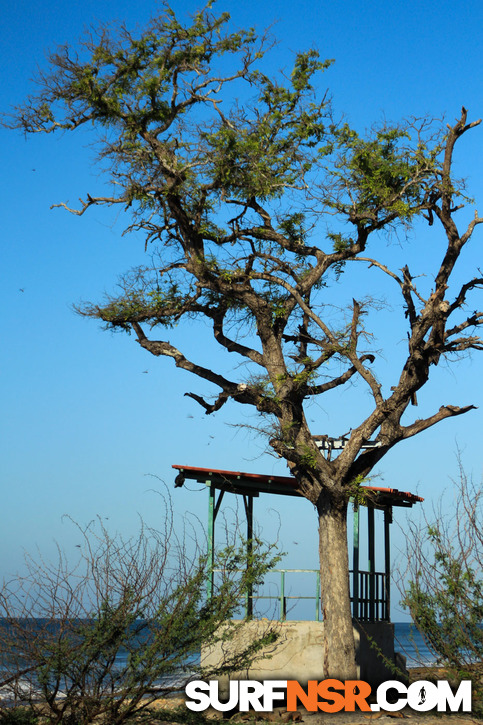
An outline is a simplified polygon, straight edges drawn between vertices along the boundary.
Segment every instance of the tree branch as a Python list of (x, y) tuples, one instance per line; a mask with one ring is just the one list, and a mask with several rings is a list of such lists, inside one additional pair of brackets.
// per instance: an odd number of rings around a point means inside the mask
[(447, 418), (464, 414), (469, 411), (478, 407), (471, 405), (463, 407), (448, 405), (439, 407), (439, 411), (429, 418), (416, 420), (412, 425), (401, 427), (401, 439), (406, 439), (415, 435), (431, 427), (437, 423)]
[(248, 358), (260, 366), (264, 367), (264, 359), (262, 354), (255, 350), (247, 347), (225, 336), (223, 329), (223, 324), (225, 313), (221, 307), (213, 316), (213, 322), (214, 336), (217, 342), (225, 348), (229, 352), (235, 352), (243, 356)]
[(84, 213), (90, 206), (98, 204), (104, 204), (111, 205), (119, 203), (127, 203), (126, 197), (91, 197), (88, 193), (86, 202), (82, 198), (78, 198), (83, 208), (79, 209), (72, 209), (64, 202), (51, 205), (50, 209), (62, 207), (69, 212), (78, 216), (82, 216)]
[[(373, 374), (365, 367), (357, 356), (356, 351), (359, 334), (357, 330), (359, 320), (361, 311), (360, 304), (353, 298), (353, 316), (351, 324), (350, 341), (348, 348), (344, 353), (353, 364), (359, 374), (365, 381), (371, 390), (376, 406), (383, 404), (383, 398), (381, 392), (381, 386)], [(374, 360), (372, 355), (368, 358)]]
[(252, 279), (259, 279), (276, 284), (287, 290), (305, 313), (324, 333), (331, 344), (337, 344), (337, 340), (330, 329), (313, 311), (307, 304), (299, 292), (285, 280), (279, 277), (273, 275), (261, 273), (252, 273)]
[(473, 314), (461, 323), (446, 331), (444, 338), (445, 342), (449, 340), (448, 344), (452, 344), (451, 337), (457, 334), (470, 327), (476, 327), (483, 324), (483, 312), (479, 312), (475, 311)]
[(185, 393), (184, 395), (193, 399), (201, 405), (205, 410), (206, 415), (212, 414), (218, 410), (226, 403), (230, 396), (226, 393), (222, 392), (218, 396), (215, 403), (211, 404), (207, 403), (202, 397), (194, 393)]
[(464, 284), (463, 284), (460, 290), (453, 303), (450, 304), (449, 310), (450, 314), (456, 309), (463, 306), (466, 300), (466, 296), (468, 291), (475, 288), (483, 286), (483, 277), (476, 277)]
[(279, 416), (281, 415), (280, 407), (276, 401), (269, 397), (264, 395), (251, 386), (244, 383), (235, 383), (205, 367), (189, 361), (176, 347), (165, 341), (152, 341), (147, 338), (138, 322), (131, 322), (132, 326), (137, 336), (138, 343), (145, 349), (155, 356), (164, 356), (173, 358), (176, 366), (200, 377), (222, 388), (222, 392), (219, 396), (215, 404), (211, 405), (205, 402), (201, 397), (194, 394), (187, 394), (203, 406), (208, 414), (218, 410), (230, 397), (240, 403), (253, 405), (261, 412)]
[(133, 321), (131, 324), (137, 336), (137, 342), (145, 349), (155, 356), (165, 356), (173, 358), (176, 366), (188, 371), (220, 387), (230, 394), (234, 394), (238, 391), (238, 386), (235, 382), (231, 381), (207, 368), (189, 361), (179, 350), (168, 342), (164, 341), (152, 341), (147, 338), (139, 323)]
[[(326, 383), (315, 386), (307, 386), (307, 395), (312, 396), (317, 396), (346, 383), (355, 373), (359, 372), (358, 367), (353, 366), (339, 376)], [(372, 364), (375, 360), (375, 357), (370, 354), (365, 354), (358, 360), (361, 363), (368, 359)]]
[(352, 261), (363, 261), (369, 263), (369, 267), (374, 266), (382, 270), (386, 274), (392, 278), (397, 282), (404, 294), (404, 287), (406, 287), (417, 296), (420, 301), (425, 305), (426, 301), (418, 292), (412, 281), (412, 277), (409, 273), (407, 265), (402, 269), (403, 273), (403, 280), (396, 274), (390, 270), (387, 266), (372, 258), (364, 257), (355, 257)]

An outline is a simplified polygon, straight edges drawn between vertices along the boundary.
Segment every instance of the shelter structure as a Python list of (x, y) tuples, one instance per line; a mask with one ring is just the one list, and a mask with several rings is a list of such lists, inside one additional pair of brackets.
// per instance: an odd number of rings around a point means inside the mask
[[(352, 538), (352, 569), (350, 573), (351, 604), (359, 653), (360, 677), (373, 682), (382, 681), (388, 676), (379, 662), (375, 667), (371, 643), (375, 641), (388, 659), (394, 661), (394, 642), (393, 627), (390, 623), (390, 526), (393, 520), (393, 507), (409, 508), (424, 500), (415, 494), (385, 487), (367, 486), (362, 488), (364, 494), (364, 505), (354, 503)], [(183, 486), (187, 479), (206, 485), (208, 492), (208, 559), (214, 561), (215, 524), (223, 499), (227, 493), (242, 497), (246, 517), (247, 547), (253, 537), (254, 513), (254, 500), (263, 494), (301, 497), (294, 478), (290, 476), (278, 476), (177, 465), (172, 465), (177, 472), (175, 487)], [(289, 570), (279, 569), (281, 576), (279, 618), (282, 622), (287, 618), (287, 600), (300, 597), (285, 594), (285, 577), (288, 572), (313, 572), (316, 578), (315, 594), (310, 597), (304, 596), (299, 598), (315, 600), (314, 623), (300, 622), (297, 630), (291, 629), (293, 640), (313, 640), (315, 648), (314, 661), (320, 662), (317, 644), (321, 638), (318, 627), (324, 625), (320, 620), (320, 580), (318, 570)], [(314, 673), (304, 665), (301, 671), (290, 670), (287, 677), (302, 680), (314, 679)], [(367, 546), (361, 546), (361, 513), (364, 508), (367, 513)], [(257, 594), (251, 591), (246, 594), (246, 612), (249, 617), (253, 614)], [(383, 516), (382, 541), (376, 541), (375, 514), (379, 510)], [(384, 567), (382, 571), (376, 571), (376, 550), (383, 552)], [(213, 570), (207, 583), (209, 596), (214, 590)], [(361, 551), (367, 554), (367, 562), (361, 561)], [(304, 644), (303, 649), (306, 657), (309, 648)], [(290, 656), (292, 663), (294, 659), (293, 652)]]
[[(353, 617), (360, 621), (390, 621), (390, 525), (393, 520), (393, 507), (410, 507), (424, 499), (413, 494), (390, 488), (367, 486), (362, 488), (366, 495), (366, 501), (362, 507), (355, 503), (352, 534), (353, 564), (351, 574), (351, 598)], [(177, 465), (172, 465), (178, 472), (175, 482), (176, 487), (182, 486), (186, 480), (194, 480), (207, 486), (209, 492), (208, 505), (208, 556), (213, 562), (216, 519), (225, 494), (230, 493), (242, 497), (246, 516), (248, 547), (253, 536), (253, 501), (262, 493), (267, 494), (300, 497), (294, 477), (288, 476), (277, 476)], [(380, 510), (384, 518), (384, 530), (382, 546), (384, 553), (384, 570), (378, 572), (375, 568), (376, 539), (375, 534), (375, 510)], [(361, 568), (360, 553), (360, 508), (367, 509), (367, 565)], [(253, 614), (253, 592), (248, 597), (248, 615)], [(286, 601), (281, 604), (281, 620), (286, 617)], [(315, 619), (319, 619), (319, 598), (316, 594), (317, 601)], [(208, 594), (213, 592), (213, 577), (208, 583)]]

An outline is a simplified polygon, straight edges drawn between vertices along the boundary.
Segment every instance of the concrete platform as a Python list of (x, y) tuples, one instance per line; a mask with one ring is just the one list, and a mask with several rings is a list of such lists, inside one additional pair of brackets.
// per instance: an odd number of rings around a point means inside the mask
[[(324, 680), (322, 669), (324, 658), (323, 632), (324, 622), (303, 621), (267, 622), (269, 620), (253, 620), (245, 623), (238, 631), (235, 640), (202, 649), (201, 662), (203, 666), (216, 666), (224, 660), (224, 652), (233, 647), (237, 652), (250, 641), (266, 632), (268, 625), (280, 634), (277, 642), (264, 648), (260, 656), (249, 670), (230, 674), (230, 679), (250, 679), (254, 680), (273, 679), (294, 679), (305, 685), (308, 680)], [(373, 688), (384, 681), (395, 678), (394, 624), (386, 622), (354, 623), (354, 633), (358, 671), (358, 679), (369, 682)], [(219, 678), (222, 687), (228, 680), (228, 676)], [(398, 658), (398, 665), (405, 659)], [(404, 679), (403, 672), (397, 679)]]

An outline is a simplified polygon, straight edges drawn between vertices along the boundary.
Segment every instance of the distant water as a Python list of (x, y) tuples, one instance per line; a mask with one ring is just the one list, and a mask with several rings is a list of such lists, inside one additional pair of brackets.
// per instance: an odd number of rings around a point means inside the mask
[(406, 657), (406, 666), (409, 668), (421, 666), (431, 666), (436, 664), (434, 654), (430, 651), (425, 643), (423, 638), (413, 623), (394, 622), (395, 636), (395, 651), (399, 652)]
[[(416, 628), (412, 623), (406, 623), (394, 622), (395, 634), (395, 651), (400, 652), (406, 659), (406, 664), (408, 668), (420, 666), (429, 666), (435, 664), (435, 658), (426, 645), (422, 637)], [(4, 705), (10, 701), (12, 696), (9, 687), (0, 687), (0, 700)], [(127, 653), (121, 650), (116, 659), (116, 667), (122, 669), (127, 663)], [(199, 662), (199, 656), (195, 655), (187, 661), (189, 671), (195, 673)], [(158, 684), (171, 685), (178, 681), (176, 677), (174, 678), (164, 677)], [(31, 690), (32, 685), (25, 679), (24, 686), (26, 691)], [(2, 673), (2, 653), (0, 653), (0, 682)], [(0, 627), (5, 625), (5, 621), (0, 619)], [(34, 692), (37, 690), (34, 685)]]
[[(407, 660), (407, 666), (411, 667), (431, 665), (435, 664), (435, 658), (432, 652), (428, 648), (414, 624), (405, 622), (394, 622), (395, 634), (395, 650), (401, 653)], [(121, 649), (118, 654), (116, 660), (116, 664), (121, 670), (127, 663), (127, 652)], [(187, 665), (195, 671), (199, 661), (199, 655), (194, 654), (187, 661)], [(7, 622), (0, 617), (0, 628), (8, 627)], [(3, 668), (2, 654), (0, 651), (0, 673)], [(32, 620), (33, 631), (35, 628), (35, 620)], [(28, 666), (27, 661), (24, 665)]]

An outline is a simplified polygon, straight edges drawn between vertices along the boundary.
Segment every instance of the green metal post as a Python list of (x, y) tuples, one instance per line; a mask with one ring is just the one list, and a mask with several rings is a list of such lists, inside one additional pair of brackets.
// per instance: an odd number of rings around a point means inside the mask
[(353, 533), (353, 599), (352, 614), (355, 619), (360, 619), (359, 587), (359, 547), (360, 531), (359, 508), (358, 504), (354, 502)]
[(376, 617), (375, 616), (375, 539), (374, 516), (374, 508), (370, 505), (368, 508), (368, 560), (369, 582), (369, 617), (370, 621), (374, 621)]
[(208, 599), (213, 596), (214, 584), (214, 546), (215, 526), (214, 528), (215, 520), (215, 489), (214, 485), (207, 482), (209, 486), (208, 524), (208, 569), (207, 592)]
[(388, 507), (384, 509), (384, 532), (385, 554), (385, 607), (384, 618), (386, 621), (390, 621), (390, 592), (391, 576), (390, 553), (390, 525), (392, 522), (392, 507)]
[[(253, 539), (253, 496), (248, 496), (244, 498), (247, 521), (247, 570), (250, 570), (252, 567)], [(247, 596), (246, 617), (253, 617), (253, 586), (251, 582), (247, 588)], [(249, 580), (251, 572), (249, 571)]]

